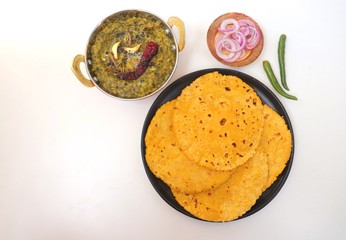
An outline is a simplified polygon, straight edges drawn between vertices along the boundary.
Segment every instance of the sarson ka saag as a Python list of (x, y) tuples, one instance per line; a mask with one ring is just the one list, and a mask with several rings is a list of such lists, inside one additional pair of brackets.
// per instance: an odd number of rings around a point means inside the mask
[[(176, 67), (178, 56), (178, 51), (183, 50), (180, 47), (182, 41), (184, 45), (184, 26), (180, 19), (176, 17), (170, 17), (175, 20), (171, 23), (167, 24), (158, 17), (150, 13), (136, 10), (126, 10), (114, 14), (108, 17), (99, 24), (90, 37), (87, 47), (85, 60), (87, 71), (91, 78), (91, 85), (95, 85), (106, 94), (119, 98), (126, 99), (140, 99), (153, 94), (163, 87), (171, 77)], [(180, 38), (179, 41), (179, 49), (171, 29), (169, 28), (178, 22)], [(82, 81), (75, 73), (78, 79)]]

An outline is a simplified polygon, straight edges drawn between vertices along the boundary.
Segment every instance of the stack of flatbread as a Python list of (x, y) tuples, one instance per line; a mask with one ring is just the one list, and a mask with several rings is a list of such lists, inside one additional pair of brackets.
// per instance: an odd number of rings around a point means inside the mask
[(292, 143), (292, 137), (284, 118), (267, 105), (262, 104), (261, 100), (253, 88), (237, 77), (212, 72), (199, 77), (183, 90), (179, 97), (162, 105), (152, 119), (145, 137), (146, 153), (145, 157), (147, 164), (154, 175), (166, 183), (171, 189), (174, 196), (179, 204), (187, 211), (198, 218), (209, 221), (217, 222), (230, 221), (238, 218), (250, 210), (264, 191), (271, 186), (284, 169), (291, 155)]

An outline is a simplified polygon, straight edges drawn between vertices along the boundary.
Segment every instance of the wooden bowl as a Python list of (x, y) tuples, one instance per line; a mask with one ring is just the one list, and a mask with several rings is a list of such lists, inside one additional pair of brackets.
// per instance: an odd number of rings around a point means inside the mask
[[(259, 25), (250, 17), (244, 14), (240, 13), (233, 12), (231, 13), (227, 13), (220, 16), (212, 22), (208, 30), (207, 35), (207, 44), (210, 52), (217, 60), (225, 65), (232, 67), (240, 67), (245, 66), (251, 63), (257, 59), (261, 53), (263, 48), (264, 41), (263, 37), (263, 33)], [(259, 31), (261, 35), (260, 39), (256, 47), (251, 50), (247, 50), (247, 54), (242, 58), (234, 62), (228, 62), (222, 59), (217, 55), (215, 47), (216, 45), (215, 40), (219, 33), (218, 29), (220, 25), (224, 20), (229, 18), (232, 18), (238, 20), (245, 19), (249, 20), (254, 23), (256, 27)]]

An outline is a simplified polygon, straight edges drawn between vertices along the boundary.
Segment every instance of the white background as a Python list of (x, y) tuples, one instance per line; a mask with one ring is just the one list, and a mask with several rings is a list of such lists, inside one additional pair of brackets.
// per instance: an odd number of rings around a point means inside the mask
[[(273, 1), (227, 0), (189, 2), (159, 1), (62, 1), (13, 1), (1, 5), (0, 12), (0, 182), (0, 239), (4, 240), (141, 239), (312, 239), (343, 239), (346, 233), (346, 149), (345, 144), (346, 124), (346, 64), (344, 60), (346, 52), (346, 2), (342, 0), (307, 0)], [(297, 95), (300, 100), (292, 101), (279, 97), (291, 118), (295, 135), (295, 154), (292, 169), (285, 185), (273, 201), (259, 212), (242, 220), (226, 223), (208, 223), (192, 219), (176, 211), (163, 201), (150, 184), (143, 167), (140, 150), (140, 139), (143, 122), (152, 103), (158, 95), (139, 101), (121, 101), (107, 96), (96, 88), (86, 88), (76, 79), (70, 68), (75, 55), (84, 53), (88, 38), (92, 31), (103, 18), (117, 11), (135, 8), (149, 11), (166, 20), (171, 16), (179, 16), (186, 24), (186, 46), (179, 56), (179, 63), (171, 82), (186, 74), (199, 69), (224, 66), (213, 59), (206, 46), (206, 34), (210, 23), (221, 14), (228, 12), (242, 12), (254, 18), (262, 28), (265, 39), (264, 51), (255, 62), (248, 66), (237, 69), (255, 77), (272, 89), (262, 68), (262, 61), (268, 58), (277, 72), (277, 42), (281, 33), (287, 34), (286, 49), (287, 80), (292, 94)]]

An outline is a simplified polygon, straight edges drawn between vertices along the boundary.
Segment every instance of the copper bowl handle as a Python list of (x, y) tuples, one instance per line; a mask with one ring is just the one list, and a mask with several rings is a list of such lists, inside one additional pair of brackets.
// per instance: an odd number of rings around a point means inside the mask
[(173, 16), (169, 18), (167, 23), (170, 28), (171, 28), (175, 25), (178, 30), (179, 34), (178, 48), (179, 53), (180, 52), (184, 49), (185, 45), (185, 26), (183, 21), (179, 18), (175, 16)]
[(75, 75), (77, 78), (84, 86), (89, 87), (93, 87), (95, 86), (93, 82), (89, 79), (86, 78), (81, 71), (80, 66), (80, 65), (82, 62), (85, 63), (85, 58), (84, 56), (79, 54), (78, 56), (77, 54), (73, 60), (72, 66), (72, 70)]

